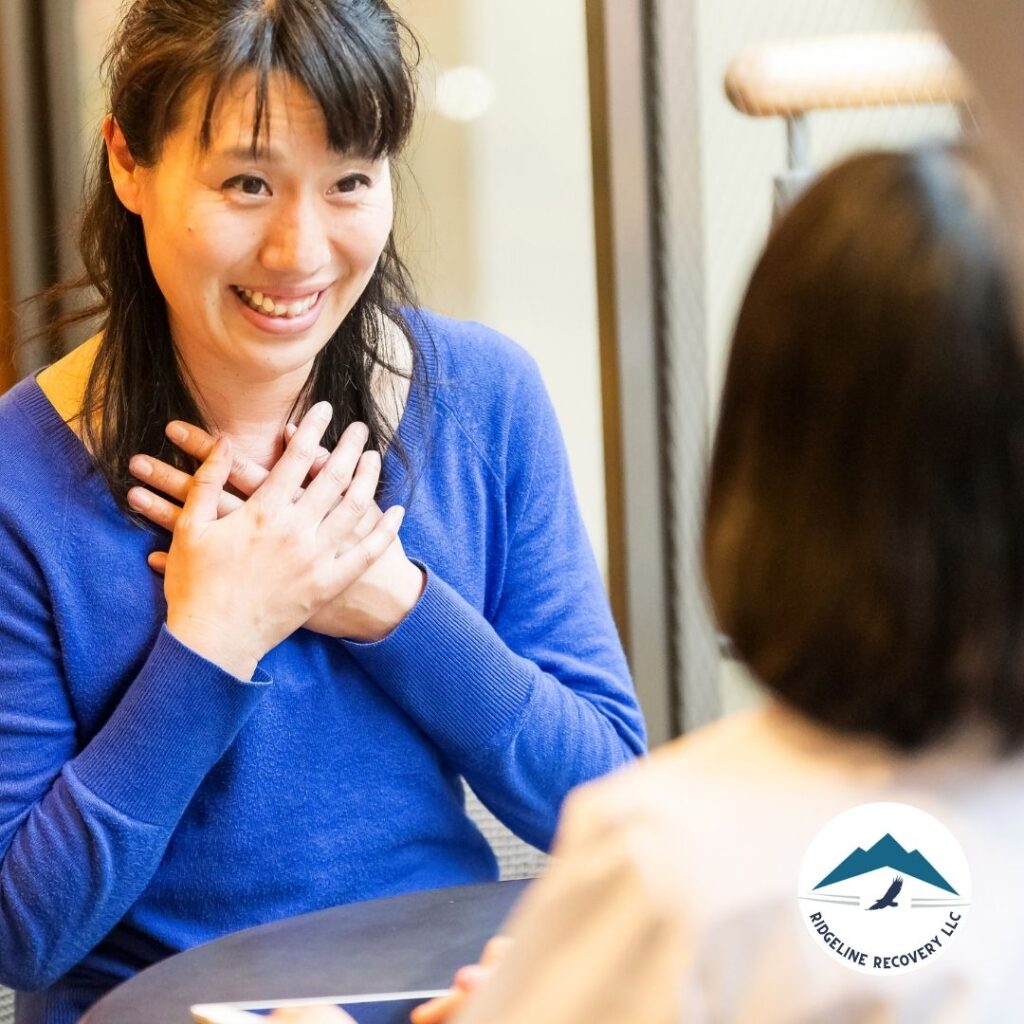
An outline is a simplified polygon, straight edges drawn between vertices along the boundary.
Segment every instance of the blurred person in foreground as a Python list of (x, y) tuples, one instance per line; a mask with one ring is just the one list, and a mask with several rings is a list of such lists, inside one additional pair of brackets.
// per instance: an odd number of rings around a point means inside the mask
[[(462, 1024), (667, 1024), (679, 1021), (746, 1021), (770, 1024), (818, 1021), (1003, 1022), (1018, 1017), (1024, 996), (1024, 880), (1024, 475), (1024, 357), (1013, 315), (1004, 226), (985, 164), (964, 148), (931, 147), (912, 152), (859, 155), (823, 176), (776, 226), (747, 289), (735, 332), (709, 479), (704, 549), (707, 584), (718, 623), (769, 693), (767, 703), (664, 746), (647, 761), (574, 793), (566, 804), (553, 864), (509, 919), (507, 947), (457, 976), (453, 995), (414, 1012), (416, 1024), (453, 1019)], [(841, 811), (873, 802), (908, 803), (936, 817), (960, 841), (974, 880), (974, 903), (957, 942), (912, 973), (884, 977), (855, 972), (827, 958), (800, 919), (797, 878), (805, 852), (820, 829)]]

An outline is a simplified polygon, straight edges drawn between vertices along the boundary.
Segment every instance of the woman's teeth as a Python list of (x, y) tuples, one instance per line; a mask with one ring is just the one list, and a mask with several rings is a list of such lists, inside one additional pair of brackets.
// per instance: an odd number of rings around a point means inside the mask
[(309, 310), (319, 298), (319, 292), (310, 295), (290, 303), (280, 303), (258, 291), (252, 291), (241, 287), (235, 288), (236, 292), (248, 306), (256, 311), (272, 317), (291, 318), (301, 315)]

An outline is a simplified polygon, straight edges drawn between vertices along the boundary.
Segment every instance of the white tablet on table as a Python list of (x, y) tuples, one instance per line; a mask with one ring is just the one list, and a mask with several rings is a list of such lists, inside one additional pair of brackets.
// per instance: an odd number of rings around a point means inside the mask
[(411, 991), (248, 1002), (197, 1004), (189, 1007), (195, 1024), (260, 1024), (276, 1009), (290, 1007), (334, 1006), (343, 1009), (359, 1024), (408, 1024), (411, 1011), (420, 1004), (436, 997), (448, 994), (449, 990)]

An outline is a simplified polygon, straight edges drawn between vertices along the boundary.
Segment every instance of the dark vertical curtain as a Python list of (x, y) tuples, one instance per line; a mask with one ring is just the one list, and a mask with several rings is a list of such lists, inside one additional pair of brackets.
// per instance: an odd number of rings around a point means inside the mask
[(8, 362), (6, 385), (61, 355), (64, 346), (45, 327), (55, 310), (44, 302), (32, 301), (43, 289), (75, 271), (73, 236), (82, 165), (77, 126), (77, 85), (73, 36), (75, 4), (69, 0), (4, 0), (0, 7), (0, 120), (3, 126), (3, 146), (0, 158), (0, 292), (5, 312), (0, 362)]
[(9, 200), (8, 193), (6, 149), (6, 133), (4, 120), (2, 78), (0, 78), (0, 392), (7, 390), (14, 383), (15, 375), (13, 359), (14, 327), (11, 231), (7, 213)]

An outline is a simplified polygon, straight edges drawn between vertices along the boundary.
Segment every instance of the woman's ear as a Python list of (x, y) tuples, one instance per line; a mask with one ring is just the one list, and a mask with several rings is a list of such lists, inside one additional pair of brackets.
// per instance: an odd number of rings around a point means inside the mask
[(103, 121), (103, 135), (107, 150), (109, 170), (115, 191), (123, 205), (132, 213), (139, 214), (141, 210), (139, 176), (139, 166), (132, 156), (120, 127), (112, 114), (108, 114)]

